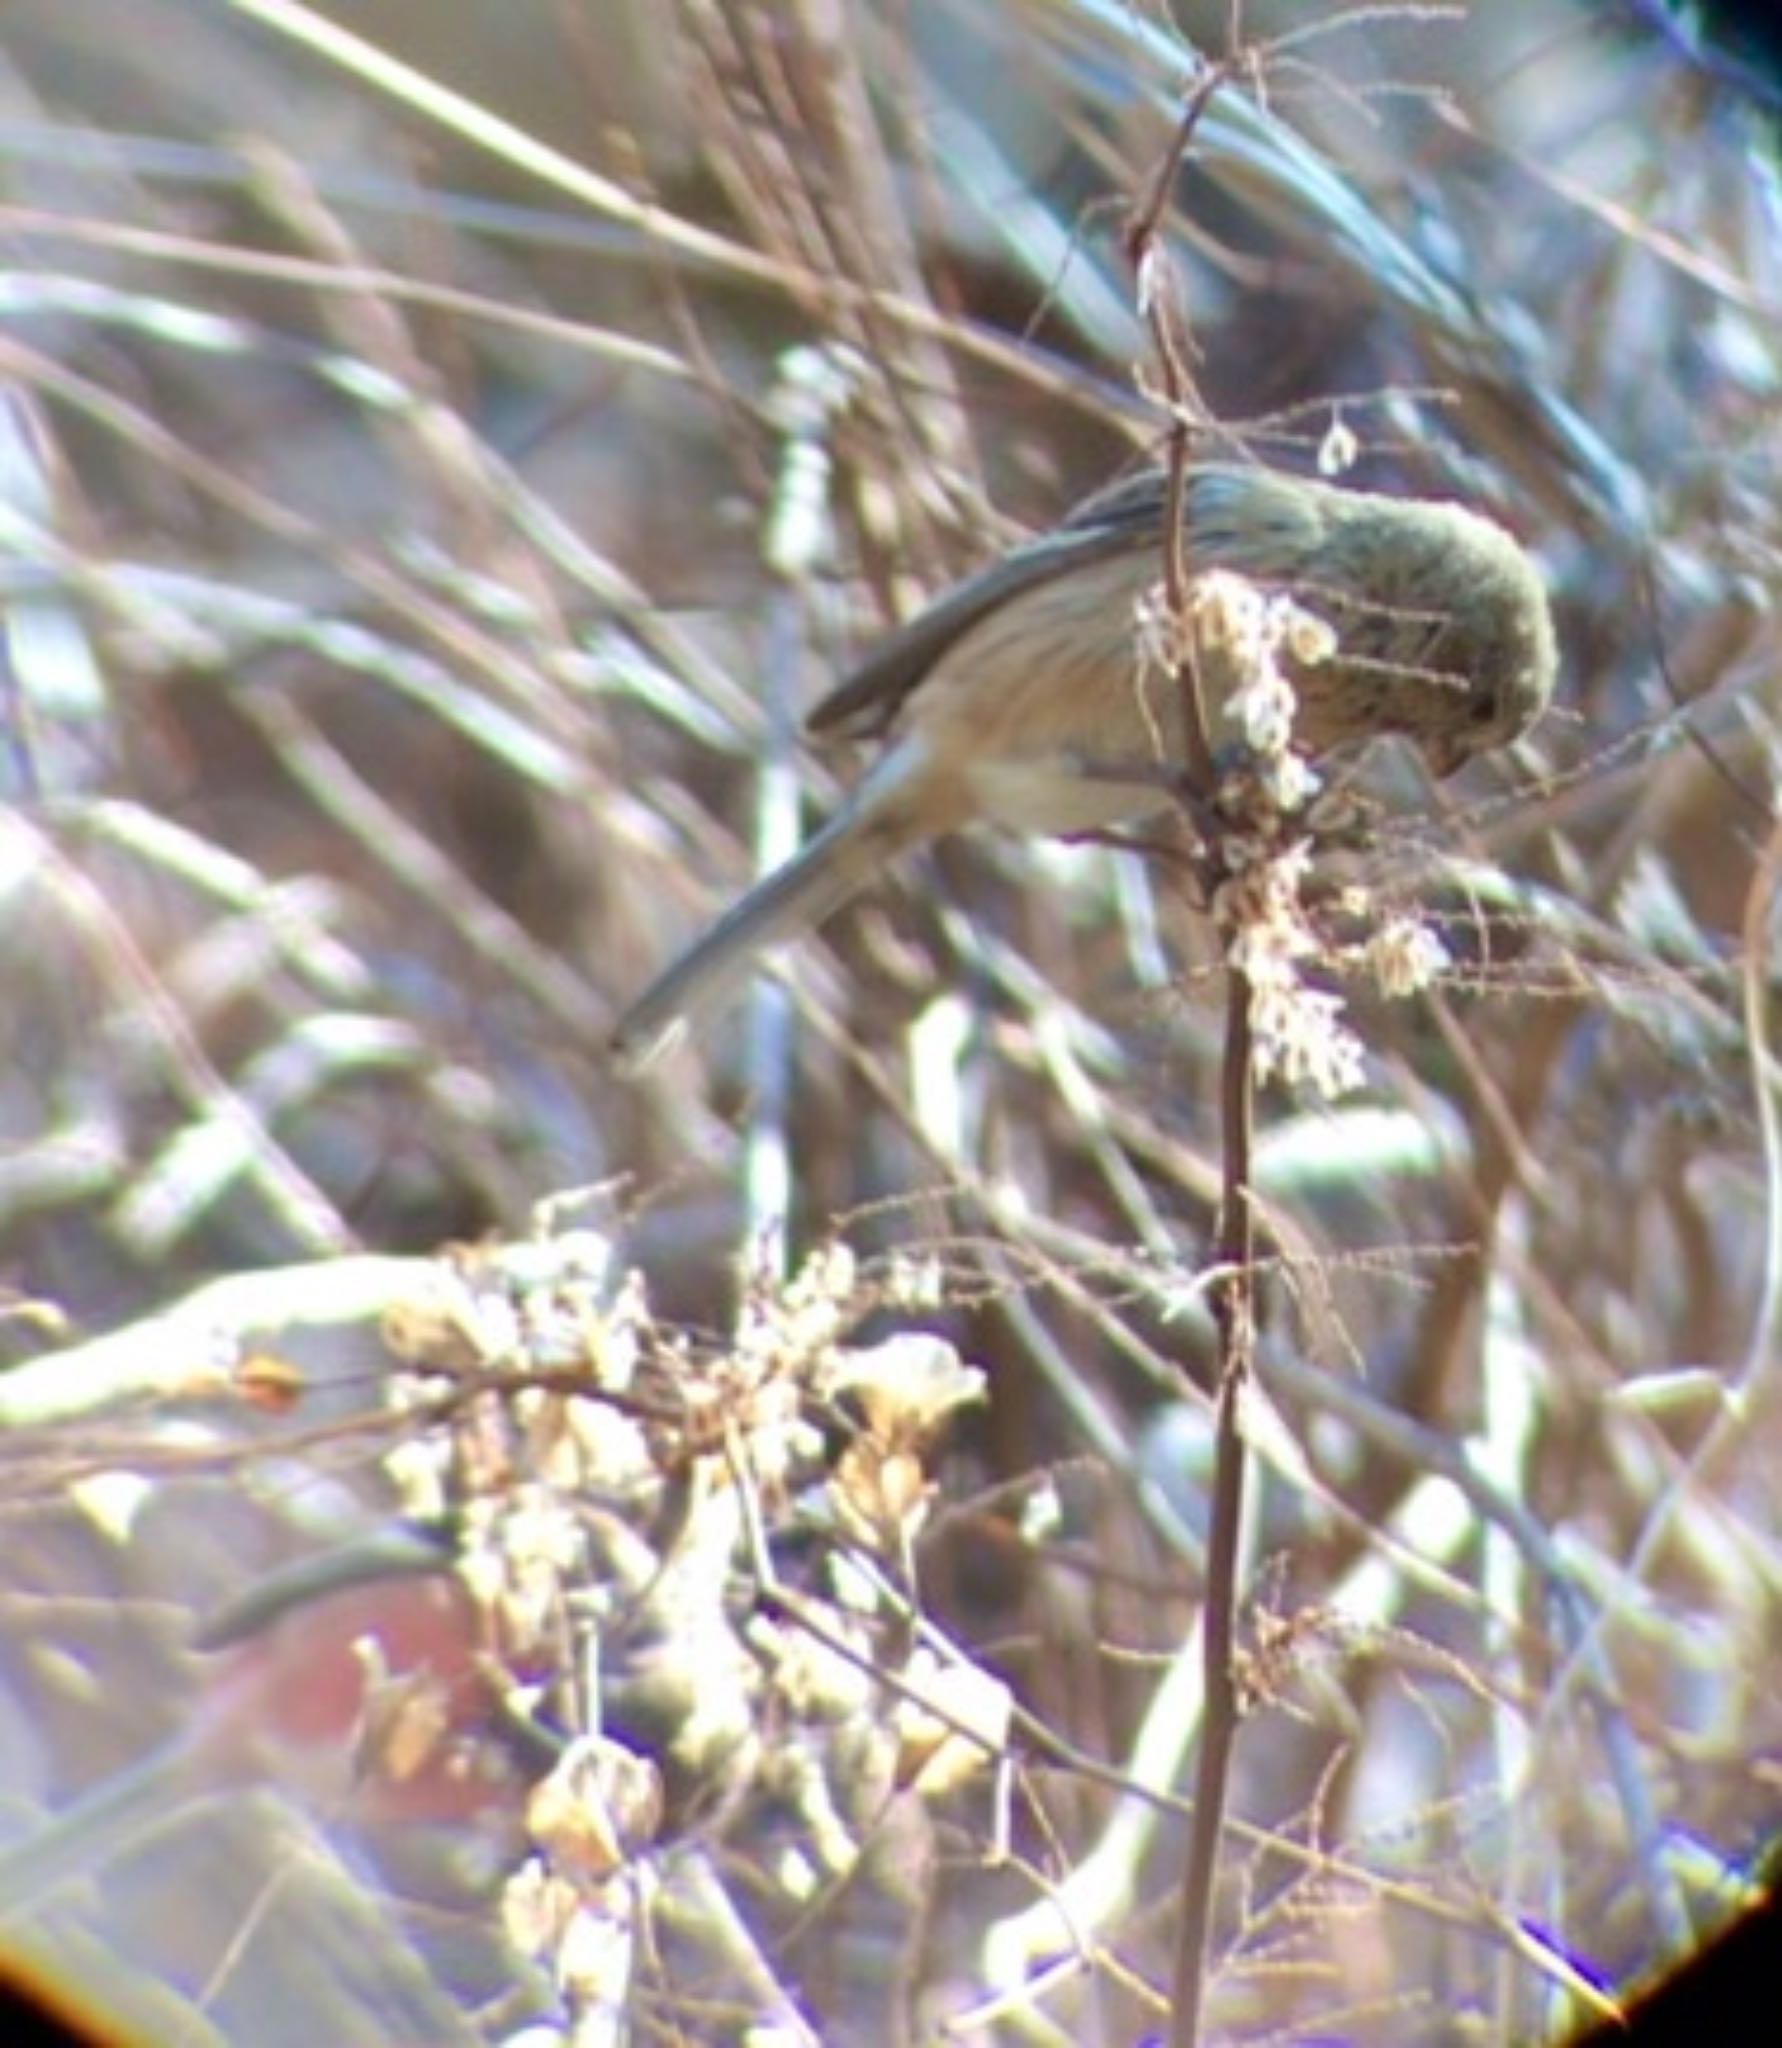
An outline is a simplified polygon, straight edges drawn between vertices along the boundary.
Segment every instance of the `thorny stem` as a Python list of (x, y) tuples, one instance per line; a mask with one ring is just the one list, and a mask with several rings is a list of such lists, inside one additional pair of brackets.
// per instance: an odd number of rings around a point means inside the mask
[[(1192, 434), (1210, 417), (1193, 381), (1186, 339), (1175, 331), (1170, 296), (1160, 275), (1167, 260), (1158, 236), (1159, 223), (1201, 117), (1225, 79), (1225, 69), (1213, 65), (1195, 85), (1150, 193), (1128, 224), (1124, 246), (1139, 283), (1140, 308), (1156, 350), (1170, 422), (1168, 474), (1163, 527), (1163, 577), (1167, 617), (1185, 619), (1190, 565), (1183, 514)], [(1181, 695), (1188, 785), (1192, 790), (1212, 790), (1214, 773), (1209, 724), (1197, 674), (1191, 663), (1175, 678)]]
[[(1239, 1714), (1234, 1660), (1245, 1464), (1241, 1407), (1253, 1363), (1255, 1319), (1255, 1230), (1250, 1188), (1254, 1135), (1253, 993), (1248, 976), (1234, 969), (1228, 976), (1222, 1099), (1223, 1174), (1217, 1261), (1225, 1276), (1213, 1294), (1220, 1352), (1215, 1424), (1215, 1469), (1205, 1596), (1203, 1710), (1189, 1853), (1184, 1875), (1171, 1998), (1170, 2048), (1198, 2048), (1222, 1825)], [(1170, 424), (1163, 552), (1166, 608), (1173, 621), (1186, 621), (1191, 559), (1182, 516), (1193, 433), (1210, 417), (1192, 378), (1189, 340), (1176, 324), (1158, 229), (1203, 112), (1231, 75), (1230, 65), (1212, 65), (1196, 80), (1154, 183), (1127, 228), (1127, 253), (1139, 282), (1140, 306), (1153, 340)], [(1178, 636), (1189, 652), (1175, 679), (1182, 701), (1186, 791), (1217, 795), (1217, 773), (1192, 635)], [(1221, 865), (1216, 837), (1206, 849), (1209, 886)]]
[(1255, 1324), (1255, 1227), (1250, 1185), (1254, 1132), (1252, 992), (1248, 977), (1234, 969), (1228, 977), (1222, 1101), (1223, 1171), (1218, 1260), (1223, 1277), (1213, 1297), (1220, 1349), (1204, 1626), (1204, 1710), (1171, 1999), (1171, 2048), (1197, 2048), (1200, 2030), (1222, 1823), (1239, 1714), (1234, 1662), (1238, 1589), (1238, 1557), (1246, 1464), (1242, 1428), (1242, 1404), (1253, 1365)]

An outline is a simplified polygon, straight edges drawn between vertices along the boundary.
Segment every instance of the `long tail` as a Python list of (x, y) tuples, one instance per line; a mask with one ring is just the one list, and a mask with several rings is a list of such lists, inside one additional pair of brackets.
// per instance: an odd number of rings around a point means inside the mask
[(696, 1024), (721, 1008), (751, 976), (761, 952), (819, 925), (868, 884), (918, 836), (901, 830), (895, 808), (884, 800), (888, 792), (867, 787), (841, 809), (790, 862), (759, 882), (678, 958), (624, 1012), (611, 1035), (611, 1048), (623, 1066), (644, 1067), (687, 1025)]

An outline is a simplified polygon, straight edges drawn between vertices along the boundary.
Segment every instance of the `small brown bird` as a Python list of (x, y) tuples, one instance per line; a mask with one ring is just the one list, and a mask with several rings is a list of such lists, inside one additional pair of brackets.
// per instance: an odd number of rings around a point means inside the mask
[[(811, 736), (879, 742), (880, 753), (858, 787), (794, 859), (756, 885), (652, 984), (621, 1018), (611, 1042), (622, 1059), (643, 1058), (678, 1024), (705, 1016), (735, 992), (763, 949), (820, 923), (910, 849), (978, 822), (1066, 837), (1136, 821), (1170, 803), (1168, 774), (1186, 766), (1179, 700), (1141, 656), (1135, 608), (1161, 577), (1167, 475), (1153, 468), (1087, 499), (1058, 526), (956, 585), (889, 637), (809, 715)], [(1414, 741), (1439, 776), (1527, 731), (1550, 701), (1558, 660), (1546, 593), (1535, 564), (1500, 525), (1460, 506), (1356, 491), (1254, 468), (1207, 466), (1189, 472), (1185, 500), (1188, 573), (1221, 568), (1291, 597), (1334, 631), (1336, 650), (1317, 664), (1286, 664), (1298, 699), (1292, 745), (1308, 758), (1389, 733)]]

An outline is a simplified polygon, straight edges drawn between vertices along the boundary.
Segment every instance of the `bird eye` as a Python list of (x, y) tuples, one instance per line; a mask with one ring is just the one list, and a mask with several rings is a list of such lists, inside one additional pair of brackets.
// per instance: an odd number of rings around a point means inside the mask
[(1469, 706), (1467, 717), (1474, 726), (1483, 726), (1493, 721), (1497, 712), (1497, 707), (1494, 699), (1489, 697), (1475, 698)]

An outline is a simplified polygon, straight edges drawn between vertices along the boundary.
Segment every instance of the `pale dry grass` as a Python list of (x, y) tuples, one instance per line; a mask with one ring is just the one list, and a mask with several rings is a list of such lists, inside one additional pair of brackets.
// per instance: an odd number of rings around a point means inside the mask
[[(531, 1824), (571, 1865), (609, 1974), (553, 1982), (552, 1910), (500, 1933), (503, 1867), (454, 1865), (458, 1891), (344, 1861), (301, 1906), (352, 1973), (285, 1971), (286, 1942), (229, 1893), (208, 1929), (136, 1910), (136, 1990), (199, 1985), (178, 2023), (222, 2038), (503, 2038), (529, 2012), (625, 2013), (639, 2038), (1132, 2040), (1170, 1981), (1203, 1588), (1221, 981), (1180, 891), (1106, 852), (961, 841), (887, 885), (729, 1022), (640, 1083), (601, 1048), (613, 1014), (821, 800), (797, 710), (873, 630), (1155, 439), (1125, 226), (1167, 158), (1187, 49), (1146, 15), (1096, 0), (355, 11), (352, 24), (410, 73), (296, 36), (293, 8), (28, 0), (8, 11), (1, 145), (6, 1147), (0, 1213), (11, 1356), (31, 1360), (7, 1410), (11, 1829), (156, 1733), (130, 1704), (191, 1679), (174, 1624), (262, 1567), (354, 1532), (412, 1496), (390, 1470), (389, 1355), (364, 1331), (338, 1374), (293, 1336), (288, 1300), (226, 1325), (195, 1384), (137, 1321), (216, 1277), (311, 1263), (318, 1303), (362, 1251), (527, 1253), (534, 1203), (584, 1186), (602, 1284), (581, 1313), (648, 1328), (651, 1367), (718, 1435), (655, 1438), (544, 1607), (556, 1618), (544, 1717), (559, 1735), (604, 1735), (598, 1648), (636, 1592), (614, 1522), (657, 1558), (716, 1507), (722, 1601), (691, 1604), (681, 1651), (737, 1636), (752, 1764), (691, 1801), (632, 1816), (591, 1876), (557, 1809)], [(1366, 1089), (1325, 1106), (1275, 1092), (1262, 1103), (1258, 1523), (1239, 1592), (1240, 1729), (1214, 1934), (1209, 2024), (1219, 2039), (1531, 2039), (1730, 1904), (1782, 1812), (1774, 1686), (1782, 1214), (1770, 1037), (1779, 298), (1772, 203), (1738, 105), (1619, 15), (1597, 34), (1558, 0), (1364, 19), (1314, 5), (1254, 9), (1257, 60), (1209, 103), (1147, 279), (1184, 312), (1206, 401), (1273, 460), (1354, 435), (1369, 480), (1457, 493), (1497, 511), (1542, 553), (1561, 621), (1564, 701), (1532, 743), (1453, 789), (1372, 763), (1379, 811), (1338, 876), (1441, 932), (1451, 966), (1409, 1001), (1346, 982)], [(899, 1757), (926, 1632), (1015, 1706), (1006, 1765), (920, 1782)], [(911, 1444), (833, 1375), (891, 1331), (938, 1330), (985, 1377), (985, 1397)], [(586, 1471), (549, 1429), (459, 1483), (462, 1550), (523, 1496), (589, 1515)], [(827, 1695), (793, 1666), (836, 1601), (882, 1674), (822, 1724)], [(839, 1232), (858, 1262), (805, 1351), (781, 1275)], [(123, 1385), (51, 1398), (59, 1346), (120, 1329)], [(735, 1461), (770, 1384), (790, 1406), (784, 1488)], [(822, 1816), (845, 1735), (884, 1796)], [(58, 1955), (120, 1940), (104, 1893), (60, 1925)], [(821, 350), (828, 395), (791, 411), (784, 349)], [(95, 1470), (149, 1476), (126, 1512)]]

